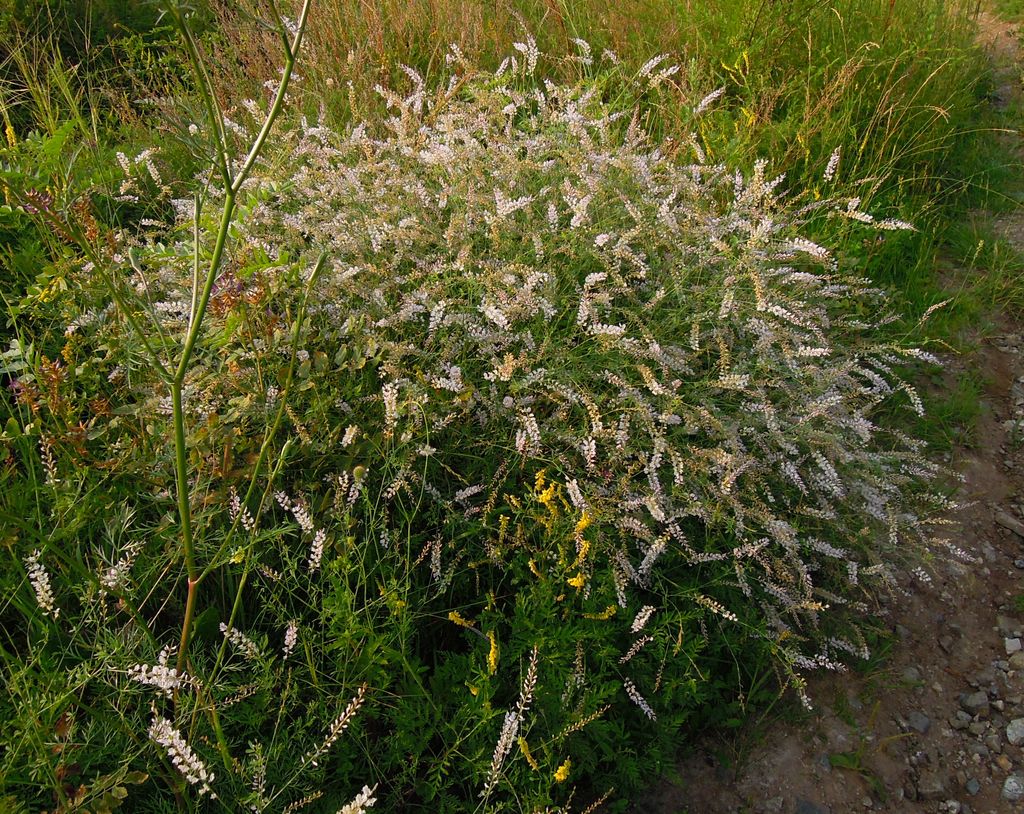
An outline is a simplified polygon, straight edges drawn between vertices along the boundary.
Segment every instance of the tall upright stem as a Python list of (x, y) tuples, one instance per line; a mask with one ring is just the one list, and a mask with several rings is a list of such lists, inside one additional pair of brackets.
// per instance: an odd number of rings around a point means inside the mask
[[(198, 299), (193, 288), (193, 308), (175, 373), (170, 383), (175, 454), (175, 481), (182, 547), (188, 586), (176, 665), (179, 674), (184, 671), (195, 613), (197, 592), (202, 576), (196, 562), (189, 478), (188, 451), (183, 396), (185, 382), (226, 248), (238, 192), (255, 164), (282, 109), (304, 32), (311, 0), (304, 1), (293, 42), (289, 43), (285, 37), (285, 63), (280, 84), (261, 128), (236, 174), (231, 174), (229, 147), (220, 112), (208, 74), (186, 21), (178, 14), (175, 18), (188, 50), (217, 144), (217, 162), (225, 183), (223, 207), (214, 245)], [(195, 250), (198, 256), (199, 247), (197, 240)]]

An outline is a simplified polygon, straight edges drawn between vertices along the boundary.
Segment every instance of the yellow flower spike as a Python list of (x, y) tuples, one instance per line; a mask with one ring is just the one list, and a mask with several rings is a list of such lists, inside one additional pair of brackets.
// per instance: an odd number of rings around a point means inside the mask
[(497, 671), (499, 656), (499, 648), (496, 636), (493, 631), (489, 631), (487, 635), (490, 642), (490, 649), (487, 660), (488, 664), (488, 670), (489, 674), (494, 675)]
[(546, 469), (541, 468), (536, 474), (535, 478), (534, 491), (540, 493), (544, 488), (546, 481), (546, 475), (545, 477)]
[(448, 615), (448, 619), (452, 622), (462, 627), (469, 628), (473, 628), (473, 623), (465, 618), (457, 611), (453, 610)]
[(563, 764), (558, 767), (554, 774), (554, 781), (560, 783), (568, 779), (571, 767), (571, 760), (567, 758)]
[(597, 613), (583, 613), (584, 618), (596, 620), (606, 620), (611, 618), (616, 615), (618, 609), (618, 605), (612, 604), (607, 607), (604, 611)]
[(501, 515), (499, 519), (499, 532), (498, 541), (499, 545), (503, 544), (506, 538), (510, 520), (509, 516)]
[(552, 507), (555, 495), (555, 484), (551, 483), (548, 487), (538, 494), (537, 498), (539, 502), (546, 506), (551, 511), (556, 511)]
[(5, 132), (8, 143), (11, 149), (15, 148), (17, 144), (17, 137), (12, 125), (8, 120), (5, 125)]
[(529, 746), (524, 736), (518, 736), (518, 743), (521, 751), (524, 757), (533, 770), (537, 771), (540, 767), (530, 750)]
[(543, 575), (540, 571), (534, 559), (530, 559), (528, 562), (528, 566), (531, 572), (538, 578), (542, 580), (545, 579)]
[(578, 590), (582, 589), (586, 582), (586, 579), (582, 573), (583, 572), (578, 572), (575, 576), (567, 580), (568, 584)]
[(467, 685), (470, 692), (474, 697), (478, 696), (479, 692), (479, 687), (472, 685)]
[(574, 534), (577, 535), (582, 534), (592, 523), (592, 518), (588, 511), (584, 510), (574, 529)]

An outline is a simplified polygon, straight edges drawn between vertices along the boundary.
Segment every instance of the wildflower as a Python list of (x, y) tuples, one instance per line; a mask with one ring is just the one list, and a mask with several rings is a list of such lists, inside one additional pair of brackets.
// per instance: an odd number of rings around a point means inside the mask
[(448, 619), (459, 626), (467, 628), (473, 628), (473, 623), (465, 618), (457, 611), (454, 610), (449, 612)]
[(235, 628), (229, 628), (223, 621), (219, 626), (220, 631), (229, 641), (233, 645), (238, 649), (246, 660), (253, 661), (257, 660), (261, 655), (259, 646), (250, 638)]
[(285, 632), (283, 648), (282, 647), (283, 659), (287, 660), (297, 644), (298, 624), (294, 621), (290, 621)]
[(653, 637), (649, 635), (644, 635), (637, 640), (630, 648), (619, 660), (619, 664), (626, 664), (647, 644), (653, 640)]
[(516, 711), (510, 710), (506, 713), (496, 746), (492, 758), (492, 762), (480, 797), (487, 797), (499, 778), (501, 767), (517, 738), (520, 724), (520, 714)]
[(321, 529), (316, 532), (310, 549), (309, 560), (309, 568), (311, 573), (315, 573), (320, 567), (324, 551), (327, 534), (325, 530)]
[(644, 605), (637, 614), (631, 626), (631, 632), (635, 633), (639, 632), (644, 628), (648, 621), (656, 610), (652, 605)]
[(499, 656), (499, 645), (494, 631), (488, 631), (487, 636), (490, 643), (490, 647), (487, 659), (488, 669), (489, 674), (493, 675), (497, 671)]
[(149, 665), (137, 664), (129, 668), (128, 673), (129, 678), (139, 683), (155, 687), (162, 694), (168, 698), (172, 698), (172, 692), (188, 680), (184, 674), (179, 674), (176, 668), (168, 666), (170, 648), (166, 647), (159, 652), (157, 665)]
[(840, 161), (841, 153), (841, 146), (835, 149), (830, 156), (824, 172), (824, 180), (828, 182), (833, 180)]
[[(592, 517), (589, 512), (584, 509), (574, 529), (574, 535), (577, 536), (582, 534), (593, 522)], [(575, 485), (575, 480), (571, 482)]]
[(629, 697), (644, 713), (647, 717), (653, 721), (657, 720), (656, 715), (646, 700), (639, 692), (631, 678), (627, 678), (623, 680), (623, 685)]
[(368, 809), (373, 807), (376, 802), (375, 794), (377, 786), (375, 785), (372, 789), (364, 785), (363, 789), (356, 797), (336, 813), (339, 814), (363, 814)]
[(28, 576), (33, 588), (38, 605), (44, 614), (54, 619), (58, 618), (61, 609), (56, 606), (49, 575), (40, 561), (43, 552), (37, 549), (30, 556), (26, 558), (25, 563), (28, 570)]
[(568, 779), (571, 767), (571, 760), (567, 758), (557, 769), (554, 774), (554, 781), (560, 783), (565, 781)]
[(318, 747), (307, 754), (305, 760), (315, 767), (319, 758), (328, 751), (345, 730), (364, 702), (367, 685), (363, 684), (341, 714), (332, 722), (324, 739)]
[(605, 610), (597, 613), (583, 613), (584, 618), (598, 620), (606, 620), (611, 618), (616, 615), (618, 609), (618, 605), (608, 605)]
[(199, 796), (208, 795), (213, 799), (217, 798), (210, 785), (215, 778), (214, 774), (208, 771), (204, 763), (192, 750), (179, 731), (175, 729), (170, 721), (155, 714), (149, 729), (149, 738), (165, 749), (172, 763), (190, 785), (198, 786)]
[(725, 87), (722, 87), (712, 92), (703, 98), (694, 109), (694, 115), (699, 115), (706, 111), (711, 105), (715, 101), (725, 93)]

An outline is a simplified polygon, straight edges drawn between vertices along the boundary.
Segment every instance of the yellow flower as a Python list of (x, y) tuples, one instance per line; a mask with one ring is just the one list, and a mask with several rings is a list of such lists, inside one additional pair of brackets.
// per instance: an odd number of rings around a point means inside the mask
[(607, 620), (614, 616), (617, 612), (618, 606), (614, 604), (610, 604), (604, 611), (597, 613), (587, 613), (583, 614), (584, 618), (598, 620)]
[(552, 506), (555, 495), (555, 484), (553, 483), (537, 495), (537, 499), (553, 513), (555, 512), (555, 508)]
[(490, 642), (490, 650), (488, 656), (488, 671), (491, 675), (495, 674), (497, 669), (499, 656), (499, 646), (495, 635), (493, 631), (489, 631), (487, 635)]
[(586, 580), (582, 572), (578, 572), (575, 576), (567, 580), (568, 584), (578, 590), (582, 588), (585, 584)]
[(571, 767), (571, 759), (567, 759), (554, 773), (554, 781), (561, 783), (568, 779)]
[(588, 511), (584, 510), (574, 529), (574, 535), (578, 535), (587, 529), (592, 522), (592, 518)]
[(530, 749), (525, 737), (519, 735), (518, 742), (519, 746), (523, 755), (533, 770), (539, 770), (539, 766)]
[(466, 628), (470, 628), (473, 626), (472, 622), (466, 619), (457, 611), (454, 610), (449, 613), (448, 618), (449, 620), (458, 625)]

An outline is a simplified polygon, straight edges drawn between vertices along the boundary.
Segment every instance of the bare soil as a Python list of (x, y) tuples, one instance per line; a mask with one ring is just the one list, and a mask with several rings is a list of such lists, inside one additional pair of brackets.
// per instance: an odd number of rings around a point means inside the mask
[[(999, 814), (1024, 810), (1024, 656), (1015, 653), (1024, 632), (1024, 606), (1016, 601), (1024, 589), (1024, 329), (1003, 317), (998, 334), (978, 341), (976, 353), (950, 360), (948, 377), (970, 368), (982, 371), (987, 385), (973, 447), (957, 450), (949, 463), (965, 477), (958, 498), (969, 505), (958, 513), (960, 546), (978, 559), (973, 566), (950, 560), (934, 563), (932, 584), (914, 582), (882, 609), (897, 643), (882, 667), (817, 677), (808, 688), (817, 708), (814, 714), (753, 725), (738, 737), (709, 739), (678, 766), (676, 777), (636, 803), (634, 810), (654, 814), (836, 814), (863, 811)], [(992, 56), (994, 76), (992, 104), (999, 108), (1020, 103), (1022, 66), (1020, 31), (994, 14), (981, 11), (979, 41)], [(995, 230), (1024, 252), (1024, 212), (993, 218)], [(1020, 132), (1003, 135), (1019, 150)], [(1016, 779), (1020, 778), (1020, 797), (1015, 801)]]

